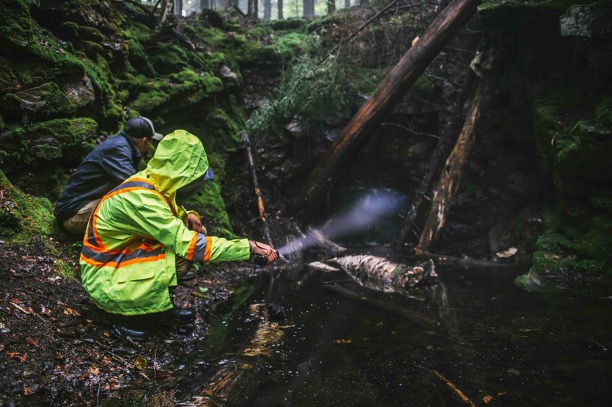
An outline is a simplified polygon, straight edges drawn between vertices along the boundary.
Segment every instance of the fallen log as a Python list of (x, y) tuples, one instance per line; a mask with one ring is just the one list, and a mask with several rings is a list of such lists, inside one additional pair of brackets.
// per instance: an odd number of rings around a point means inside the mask
[(392, 262), (380, 257), (369, 255), (356, 255), (354, 256), (346, 256), (330, 260), (339, 265), (355, 280), (363, 286), (384, 292), (395, 292), (426, 283), (435, 283), (438, 277), (435, 271), (435, 266), (432, 260), (427, 261), (419, 265), (412, 267), (402, 264)]
[(293, 206), (295, 210), (310, 210), (314, 208), (316, 202), (322, 202), (321, 198), (326, 189), (334, 184), (338, 171), (354, 151), (358, 150), (367, 140), (371, 132), (384, 116), (405, 93), (408, 89), (418, 78), (441, 49), (475, 12), (480, 0), (455, 0), (444, 9), (434, 20), (422, 36), (408, 51), (382, 82), (374, 94), (360, 109), (343, 129), (326, 154), (314, 168)]

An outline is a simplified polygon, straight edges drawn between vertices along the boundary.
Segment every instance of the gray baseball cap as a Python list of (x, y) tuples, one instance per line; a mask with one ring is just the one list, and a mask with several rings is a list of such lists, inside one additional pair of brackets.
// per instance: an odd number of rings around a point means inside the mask
[(160, 133), (156, 133), (153, 124), (150, 119), (140, 116), (138, 117), (132, 118), (127, 121), (123, 129), (130, 137), (135, 138), (149, 137), (151, 139), (156, 141), (160, 141), (164, 136)]

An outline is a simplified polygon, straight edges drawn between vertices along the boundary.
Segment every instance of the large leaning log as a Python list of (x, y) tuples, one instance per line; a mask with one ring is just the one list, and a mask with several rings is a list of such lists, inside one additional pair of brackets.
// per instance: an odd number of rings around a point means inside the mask
[(413, 196), (409, 210), (405, 218), (399, 234), (395, 241), (393, 246), (396, 251), (400, 252), (420, 208), (423, 198), (429, 189), (434, 176), (439, 171), (439, 167), (444, 157), (447, 157), (455, 140), (453, 136), (459, 132), (459, 128), (461, 124), (462, 111), (467, 100), (468, 95), (471, 91), (475, 75), (470, 69), (457, 99), (453, 107), (450, 122), (444, 130), (431, 157), (424, 175), (418, 187)]
[(441, 49), (456, 33), (474, 13), (481, 0), (455, 0), (444, 9), (434, 20), (422, 36), (408, 51), (382, 82), (374, 94), (360, 109), (357, 113), (343, 129), (326, 154), (315, 167), (293, 206), (297, 209), (312, 209), (322, 196), (326, 189), (334, 184), (338, 171), (351, 155), (366, 142), (372, 130), (418, 78)]
[(453, 150), (447, 160), (437, 188), (432, 201), (431, 210), (426, 221), (424, 228), (415, 252), (420, 253), (427, 251), (430, 244), (444, 224), (453, 196), (459, 186), (463, 169), (471, 152), (475, 138), (475, 125), (480, 114), (480, 106), (484, 89), (483, 82), (480, 82), (476, 95), (474, 98), (469, 112), (460, 135)]

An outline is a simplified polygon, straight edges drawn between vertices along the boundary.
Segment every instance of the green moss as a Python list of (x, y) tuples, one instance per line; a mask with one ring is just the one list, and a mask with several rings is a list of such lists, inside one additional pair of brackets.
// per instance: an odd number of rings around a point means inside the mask
[(544, 219), (546, 230), (538, 239), (532, 261), (532, 270), (537, 273), (558, 273), (562, 271), (569, 271), (591, 275), (612, 275), (609, 253), (612, 249), (612, 221), (606, 218), (596, 217), (577, 226), (566, 221), (558, 214), (550, 211), (545, 214)]
[(595, 117), (595, 124), (598, 128), (610, 130), (612, 131), (612, 97), (605, 97), (601, 102), (596, 108)]
[(36, 123), (26, 128), (20, 125), (12, 125), (8, 127), (7, 137), (11, 138), (12, 149), (0, 152), (0, 164), (4, 168), (12, 166), (18, 168), (34, 163), (39, 163), (40, 160), (47, 161), (57, 160), (63, 156), (63, 151), (70, 149), (86, 152), (91, 150), (95, 145), (95, 140), (97, 124), (94, 120), (86, 118), (76, 119), (57, 119)]
[(3, 171), (0, 171), (0, 188), (3, 192), (0, 196), (0, 239), (18, 243), (22, 243), (29, 242), (32, 237), (39, 234), (45, 236), (50, 235), (54, 228), (54, 218), (52, 214), (52, 206), (49, 200), (45, 198), (38, 198), (24, 193), (12, 185), (5, 175)]
[(269, 46), (280, 58), (284, 60), (288, 60), (298, 55), (300, 51), (304, 50), (305, 45), (308, 41), (308, 37), (306, 34), (300, 33), (291, 32), (291, 33), (284, 34), (277, 37), (275, 43)]
[(60, 259), (55, 259), (54, 262), (54, 267), (57, 273), (65, 280), (70, 280), (75, 279), (75, 270), (66, 262)]
[(13, 67), (11, 65), (5, 57), (0, 56), (0, 89), (2, 89), (2, 92), (11, 92), (19, 90), (19, 81), (17, 77), (13, 71)]
[(150, 59), (156, 72), (163, 75), (167, 75), (179, 71), (183, 70), (188, 67), (188, 62), (190, 59), (186, 51), (179, 46), (160, 43), (150, 57)]
[(28, 46), (33, 40), (33, 32), (36, 25), (30, 17), (29, 8), (29, 2), (24, 0), (17, 0), (13, 1), (4, 1), (0, 2), (0, 48), (5, 49), (22, 49)]
[[(232, 231), (231, 224), (229, 220), (224, 202), (221, 195), (221, 186), (215, 181), (205, 186), (202, 191), (198, 193), (196, 197), (191, 201), (187, 203), (186, 207), (196, 210), (202, 217), (202, 222), (205, 226), (211, 235), (229, 238), (233, 238), (237, 237)], [(217, 169), (213, 167), (213, 171), (217, 174)]]
[(117, 84), (114, 76), (112, 73), (108, 63), (102, 56), (98, 55), (90, 59), (83, 59), (83, 63), (87, 74), (91, 80), (96, 92), (96, 103), (100, 108), (100, 113), (103, 120), (114, 124), (114, 126), (123, 122), (123, 106), (125, 101), (121, 100), (115, 89)]
[(22, 104), (32, 102), (39, 104), (41, 107), (35, 108), (36, 112), (43, 115), (66, 114), (70, 114), (75, 112), (77, 108), (76, 103), (65, 93), (61, 90), (56, 83), (50, 82), (37, 87), (28, 89), (27, 92), (21, 92), (16, 94), (12, 93), (8, 93), (0, 99), (0, 103), (4, 111), (13, 114), (20, 114), (22, 110)]
[(172, 102), (172, 108), (177, 109), (183, 106), (193, 105), (223, 90), (223, 84), (221, 79), (207, 72), (197, 73), (189, 68), (182, 71), (171, 75), (168, 79), (155, 81), (149, 88), (149, 92), (141, 92), (137, 98), (132, 104), (131, 107), (146, 114)]

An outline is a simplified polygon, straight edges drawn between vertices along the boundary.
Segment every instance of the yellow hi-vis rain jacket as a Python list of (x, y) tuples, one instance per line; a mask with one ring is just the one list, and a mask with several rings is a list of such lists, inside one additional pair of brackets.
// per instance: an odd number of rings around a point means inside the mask
[(209, 167), (207, 156), (200, 140), (184, 130), (177, 130), (162, 139), (146, 169), (133, 175), (103, 197), (90, 219), (83, 243), (80, 259), (82, 284), (96, 305), (107, 312), (126, 315), (135, 315), (161, 312), (173, 308), (167, 287), (177, 285), (175, 261), (177, 255), (192, 261), (229, 261), (248, 260), (250, 253), (248, 239), (227, 240), (222, 238), (208, 236), (188, 229), (184, 223), (187, 213), (175, 203), (176, 190), (202, 177)]

